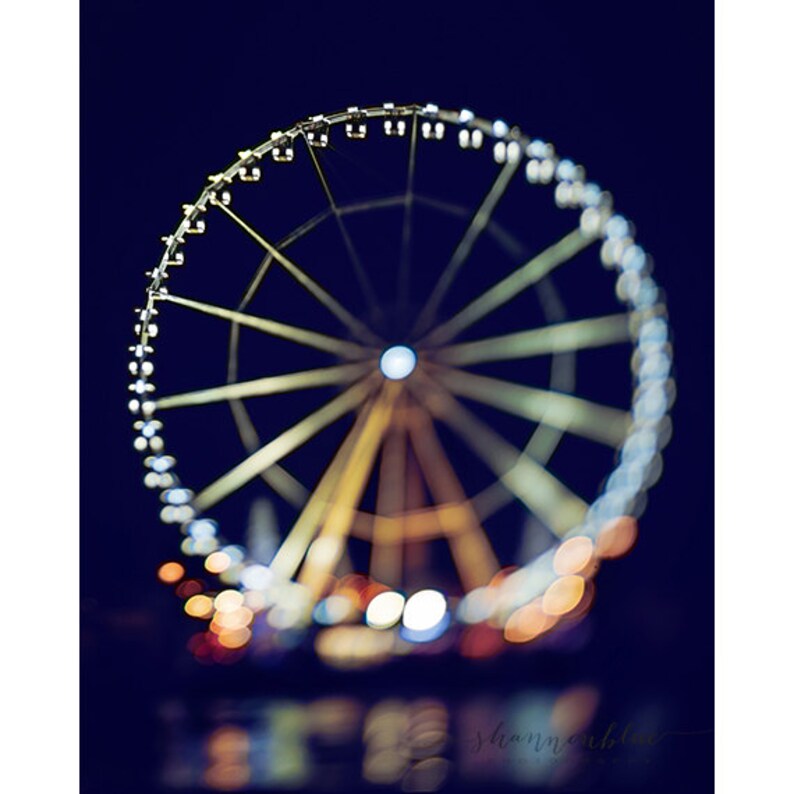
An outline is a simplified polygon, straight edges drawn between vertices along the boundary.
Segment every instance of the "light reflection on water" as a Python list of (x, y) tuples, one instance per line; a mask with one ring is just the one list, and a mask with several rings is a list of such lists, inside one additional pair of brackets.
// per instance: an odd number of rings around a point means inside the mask
[(411, 792), (436, 791), (452, 786), (475, 790), (522, 786), (546, 788), (568, 785), (577, 775), (596, 735), (594, 724), (600, 699), (598, 689), (584, 685), (557, 689), (527, 689), (507, 695), (474, 694), (451, 703), (434, 697), (386, 697), (372, 700), (349, 696), (319, 697), (313, 700), (267, 699), (214, 700), (201, 707), (181, 701), (169, 701), (161, 707), (161, 719), (165, 732), (164, 762), (160, 782), (167, 789), (352, 791), (372, 788)]

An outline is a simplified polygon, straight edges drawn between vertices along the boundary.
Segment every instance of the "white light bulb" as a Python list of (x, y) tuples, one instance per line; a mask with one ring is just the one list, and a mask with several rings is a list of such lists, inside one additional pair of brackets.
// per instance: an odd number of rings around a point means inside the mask
[(416, 354), (411, 348), (404, 345), (395, 345), (386, 349), (381, 356), (380, 361), (380, 367), (381, 371), (386, 378), (393, 380), (400, 380), (409, 376), (415, 368), (417, 360)]

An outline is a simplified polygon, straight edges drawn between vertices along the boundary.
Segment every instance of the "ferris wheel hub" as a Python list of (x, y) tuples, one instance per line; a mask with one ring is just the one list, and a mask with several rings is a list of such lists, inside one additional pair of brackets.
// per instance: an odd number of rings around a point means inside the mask
[(411, 348), (405, 345), (393, 345), (386, 348), (381, 355), (379, 364), (382, 374), (387, 378), (391, 380), (402, 380), (406, 378), (414, 371), (417, 361), (417, 357), (415, 351)]

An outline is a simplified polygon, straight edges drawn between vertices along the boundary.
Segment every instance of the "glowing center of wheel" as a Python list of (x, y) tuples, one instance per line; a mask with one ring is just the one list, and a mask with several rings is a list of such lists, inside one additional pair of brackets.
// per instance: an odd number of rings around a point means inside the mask
[(417, 361), (416, 353), (410, 347), (403, 345), (394, 345), (385, 349), (380, 358), (380, 367), (381, 371), (386, 378), (393, 380), (400, 380), (409, 376), (415, 368)]

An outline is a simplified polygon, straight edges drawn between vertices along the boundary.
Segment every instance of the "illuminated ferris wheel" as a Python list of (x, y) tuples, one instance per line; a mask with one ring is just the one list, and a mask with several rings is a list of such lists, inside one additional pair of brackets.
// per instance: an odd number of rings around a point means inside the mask
[(526, 644), (587, 611), (598, 562), (630, 548), (646, 490), (661, 474), (661, 451), (670, 434), (669, 408), (674, 396), (666, 309), (632, 225), (613, 209), (612, 198), (550, 144), (507, 124), (433, 106), (385, 104), (310, 118), (241, 153), (231, 166), (213, 176), (168, 238), (137, 317), (130, 404), (147, 485), (160, 492), (162, 521), (179, 527), (185, 560), (164, 565), (160, 577), (181, 587), (187, 613), (208, 623), (205, 647), (238, 651), (258, 638), (310, 632), (322, 658), (343, 665), (381, 659), (457, 635), (473, 657), (499, 642)]

